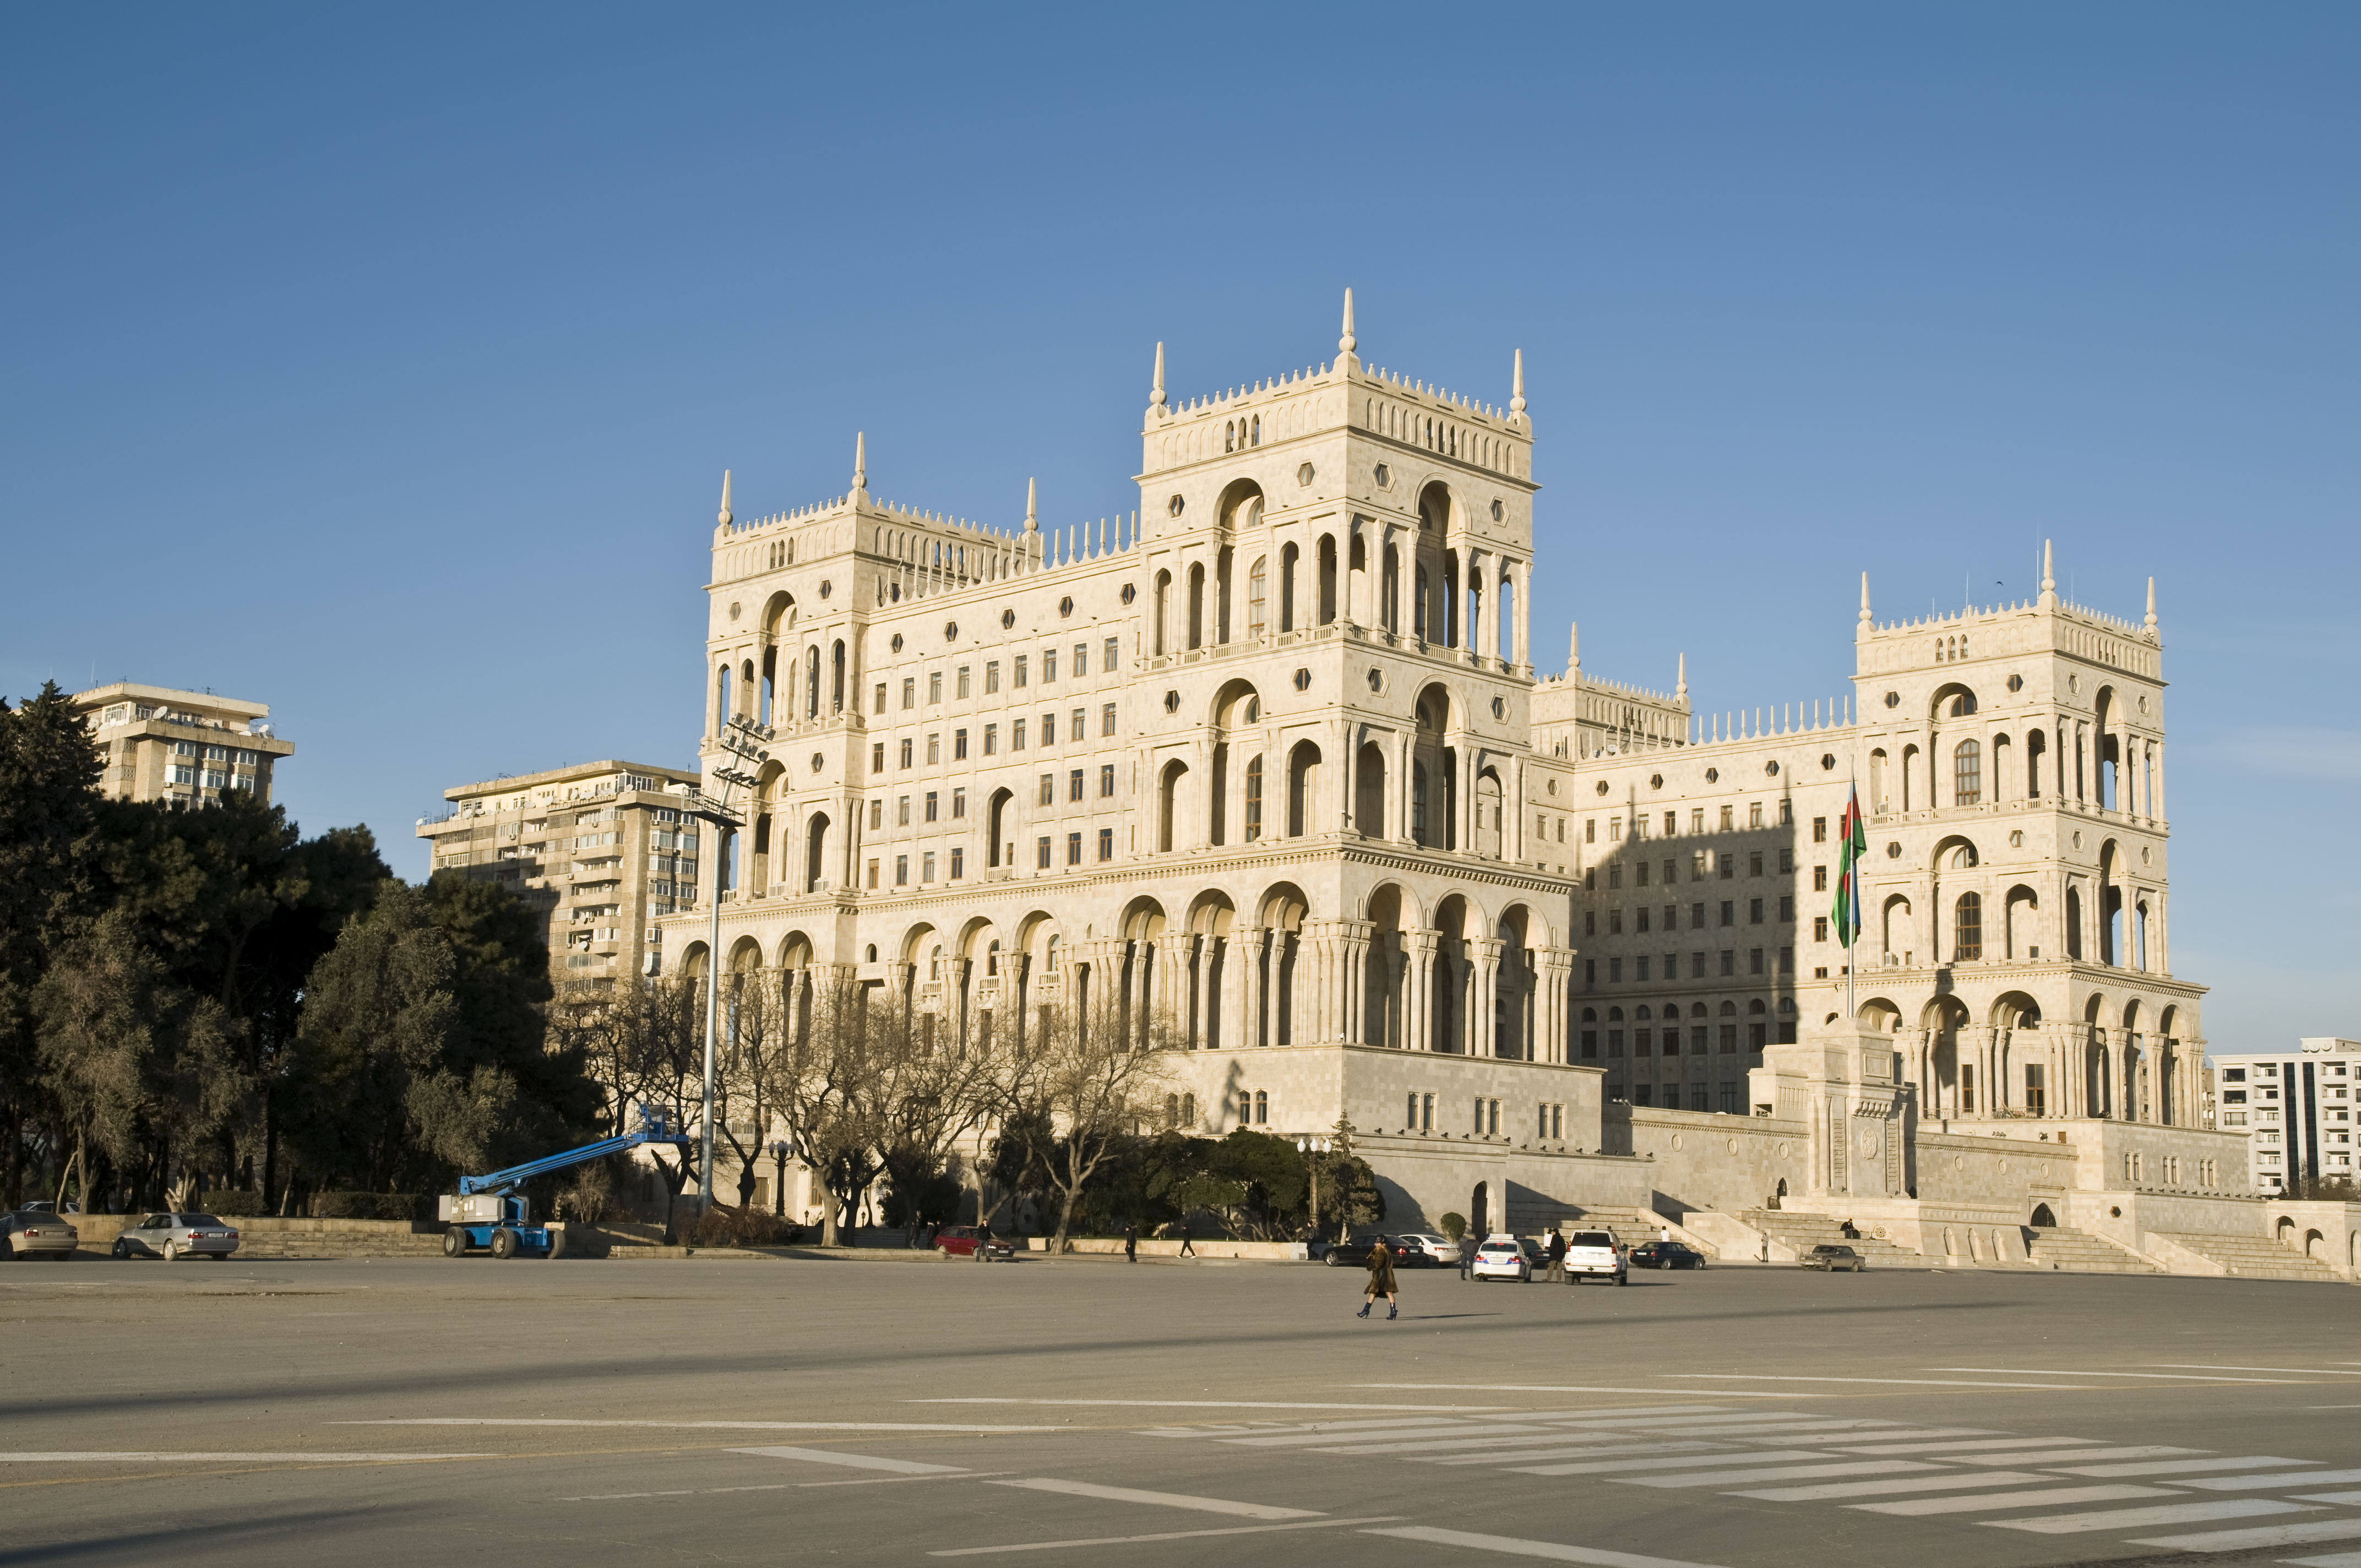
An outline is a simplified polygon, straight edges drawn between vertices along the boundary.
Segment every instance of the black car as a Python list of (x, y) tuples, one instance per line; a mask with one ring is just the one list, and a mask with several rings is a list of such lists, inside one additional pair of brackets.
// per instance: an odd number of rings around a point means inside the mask
[(1707, 1266), (1707, 1258), (1702, 1253), (1681, 1243), (1658, 1241), (1645, 1244), (1633, 1249), (1630, 1256), (1630, 1265), (1634, 1267), (1670, 1269), (1704, 1269)]
[(1366, 1266), (1372, 1245), (1381, 1245), (1393, 1254), (1397, 1266), (1416, 1266), (1420, 1260), (1410, 1255), (1419, 1250), (1415, 1244), (1382, 1234), (1367, 1234), (1330, 1244), (1321, 1260), (1327, 1266), (1362, 1267)]
[(1801, 1266), (1831, 1272), (1841, 1271), (1859, 1272), (1865, 1268), (1865, 1259), (1851, 1247), (1834, 1245), (1818, 1245), (1797, 1259)]

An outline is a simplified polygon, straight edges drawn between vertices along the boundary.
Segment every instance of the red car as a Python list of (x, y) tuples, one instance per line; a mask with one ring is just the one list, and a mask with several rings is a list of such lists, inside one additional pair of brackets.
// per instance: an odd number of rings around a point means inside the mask
[(987, 1229), (972, 1226), (947, 1226), (938, 1234), (935, 1244), (939, 1254), (946, 1257), (971, 1257), (979, 1262), (1012, 1259), (1016, 1249), (1010, 1242), (994, 1237)]

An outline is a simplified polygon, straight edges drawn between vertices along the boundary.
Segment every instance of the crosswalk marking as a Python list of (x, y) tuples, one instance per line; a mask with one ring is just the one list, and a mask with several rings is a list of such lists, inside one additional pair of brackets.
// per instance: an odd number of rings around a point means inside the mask
[(2290, 1368), (2210, 1365), (2206, 1364), (2145, 1364), (2150, 1366), (2188, 1370), (2236, 1372), (2264, 1372), (2312, 1375), (2361, 1376), (2361, 1370), (2329, 1368)]
[(2225, 1552), (2325, 1541), (2361, 1539), (2361, 1519), (2345, 1519), (2136, 1540), (2132, 1543), (2180, 1551)]
[[(1729, 1444), (1700, 1442), (1671, 1442), (1653, 1443), (1596, 1443), (1521, 1452), (1510, 1456), (1521, 1460), (1556, 1459), (1579, 1459), (1601, 1456), (1628, 1456), (1646, 1454), (1705, 1453), (1719, 1456), (1748, 1451), (1732, 1449)], [(1501, 1456), (1491, 1454), (1462, 1454), (1413, 1457), (1413, 1462), (1446, 1465), (1461, 1465), (1500, 1463)]]
[(1389, 1522), (1403, 1516), (1370, 1516), (1352, 1519), (1323, 1519), (1259, 1525), (1160, 1532), (1126, 1536), (1053, 1541), (938, 1550), (928, 1552), (932, 1557), (954, 1557), (1142, 1543), (1323, 1529), (1335, 1529)]
[(991, 1485), (1114, 1501), (1160, 1506), (1270, 1520), (1321, 1519), (1319, 1511), (1195, 1496), (1115, 1486), (1057, 1478), (1033, 1477), (991, 1481)]
[(1662, 1487), (1697, 1487), (1852, 1475), (1924, 1472), (1937, 1467), (1911, 1461), (1880, 1460), (1734, 1469), (1704, 1474), (1614, 1477), (1626, 1484)]
[(1857, 1510), (1908, 1517), (1962, 1512), (1990, 1511), (2026, 1507), (2050, 1507), (2180, 1495), (2169, 1488), (2125, 1485), (2038, 1489), (1912, 1499), (1883, 1503), (1850, 1505)]
[(1554, 1561), (1588, 1564), (1595, 1568), (1708, 1568), (1699, 1564), (1630, 1553), (1422, 1526), (1411, 1526), (1367, 1530), (1364, 1533)]
[(2211, 1490), (2241, 1490), (2272, 1488), (2286, 1486), (2348, 1485), (2361, 1482), (2361, 1468), (2271, 1474), (2193, 1477), (2179, 1481), (2177, 1485)]
[(845, 1453), (790, 1447), (767, 1446), (731, 1449), (727, 1452), (744, 1455), (789, 1459), (836, 1465), (888, 1471), (911, 1475), (957, 1475), (962, 1473), (962, 1467)]
[[(1242, 1446), (1272, 1447), (1303, 1446), (1340, 1441), (1343, 1434), (1332, 1431), (1299, 1432), (1221, 1438), (1222, 1442)], [(1448, 1426), (1429, 1425), (1381, 1433), (1386, 1440), (1468, 1435), (1474, 1429), (1463, 1423)], [(1489, 1429), (1494, 1431), (1545, 1432), (1559, 1429), (1529, 1426)]]
[(2301, 1568), (2361, 1568), (2361, 1552), (2354, 1552), (2280, 1560)]
[(1732, 1496), (1772, 1501), (1812, 1501), (1972, 1488), (2000, 1484), (2045, 1482), (2055, 1478), (2034, 1472), (1981, 1472), (1971, 1475), (1926, 1475), (1897, 1479), (1831, 1483), (1734, 1492)]
[(2325, 1493), (2298, 1494), (2301, 1500), (2315, 1502), (2344, 1505), (2361, 1503), (2361, 1490)]
[(2093, 1449), (2099, 1446), (2095, 1440), (2066, 1437), (2040, 1438), (2022, 1438), (2004, 1436), (1972, 1441), (1954, 1441), (1900, 1443), (1858, 1443), (1849, 1441), (1831, 1444), (1847, 1453), (1873, 1453), (1889, 1454), (1927, 1453), (1954, 1454), (1980, 1451), (2009, 1450), (2015, 1451), (2048, 1447)]
[(2060, 1515), (2025, 1519), (1982, 1521), (1988, 1526), (2046, 1534), (2058, 1534), (2199, 1522), (2211, 1519), (2318, 1510), (2305, 1506), (2257, 1498), (2234, 1498), (2130, 1509), (2113, 1509), (2092, 1513)]
[(1741, 1462), (1827, 1460), (1839, 1456), (1816, 1451), (1752, 1450), (1732, 1451), (1687, 1457), (1638, 1460), (1589, 1461), (1545, 1465), (1518, 1465), (1506, 1467), (1521, 1474), (1556, 1476), (1578, 1475), (1610, 1475), (1626, 1472)]
[(2285, 1383), (2292, 1380), (2285, 1378), (2209, 1376), (2191, 1373), (2148, 1373), (2077, 1369), (2032, 1369), (2012, 1368), (1941, 1367), (1927, 1369), (1932, 1371), (1984, 1373), (2024, 1376), (2094, 1376), (2122, 1379), (2140, 1379), (2248, 1383)]
[[(2077, 1451), (2076, 1460), (2131, 1460), (2199, 1455), (2205, 1451), (2158, 1445), (2141, 1445)], [(2020, 1451), (2001, 1454), (1982, 1453), (1958, 1456), (1960, 1463), (2016, 1467), (2027, 1464), (2056, 1464), (2056, 1456), (2033, 1452)]]
[(2101, 1477), (2177, 1475), (2202, 1472), (2262, 1468), (2306, 1462), (2268, 1456), (2251, 1455), (2206, 1459), (2161, 1460), (2140, 1463), (2055, 1466), (2067, 1474)]
[[(1383, 1454), (1538, 1446), (1562, 1443), (1565, 1433), (1545, 1429), (1504, 1429), (1525, 1435), (1469, 1437), (1466, 1435), (1397, 1442), (1352, 1443), (1320, 1447), (1312, 1451), (1326, 1453)], [(1603, 1454), (1620, 1451), (1622, 1445), (1598, 1444), (1591, 1451)]]

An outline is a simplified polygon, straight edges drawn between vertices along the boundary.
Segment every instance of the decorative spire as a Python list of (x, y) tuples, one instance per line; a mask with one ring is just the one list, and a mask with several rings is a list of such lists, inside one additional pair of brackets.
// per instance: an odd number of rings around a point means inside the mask
[(1578, 676), (1580, 668), (1578, 621), (1570, 622), (1569, 636), (1569, 677)]
[(2152, 576), (2147, 578), (2146, 612), (2144, 625), (2147, 631), (2153, 636), (2158, 627), (2158, 618), (2156, 609), (2156, 598), (2155, 579)]
[(1509, 411), (1512, 419), (1522, 419), (1527, 406), (1524, 393), (1524, 380), (1521, 352), (1521, 348), (1515, 350), (1511, 399)]
[(2055, 609), (2058, 603), (2054, 580), (2052, 543), (2045, 539), (2044, 547), (2039, 607), (2043, 609)]
[(1161, 411), (1167, 406), (1167, 396), (1165, 385), (1165, 345), (1159, 341), (1156, 346), (1155, 359), (1150, 405), (1155, 410)]
[(1687, 694), (1687, 685), (1686, 674), (1686, 655), (1684, 651), (1678, 656), (1676, 685), (1675, 696), (1676, 700), (1686, 700)]
[(1353, 292), (1348, 286), (1345, 291), (1342, 331), (1338, 345), (1341, 355), (1350, 356), (1355, 353), (1356, 346), (1355, 332)]
[(1873, 626), (1868, 574), (1864, 571), (1861, 575), (1861, 600), (1858, 619), (1861, 625), (1865, 628)]
[(865, 455), (865, 433), (857, 432), (855, 464), (851, 488), (854, 492), (866, 492)]
[(1034, 478), (1028, 477), (1027, 510), (1025, 521), (1025, 532), (1028, 535), (1037, 535), (1038, 532), (1037, 514), (1037, 486)]
[(719, 526), (726, 528), (732, 522), (730, 472), (725, 469), (718, 522)]

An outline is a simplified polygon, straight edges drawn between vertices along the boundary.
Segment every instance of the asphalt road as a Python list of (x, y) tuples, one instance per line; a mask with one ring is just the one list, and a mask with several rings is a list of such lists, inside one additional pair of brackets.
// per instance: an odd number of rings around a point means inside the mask
[(1355, 1319), (1362, 1275), (1323, 1267), (1023, 1259), (1013, 1264), (716, 1259), (544, 1262), (470, 1260), (0, 1265), (0, 1563), (590, 1564), (610, 1563), (1345, 1563), (1414, 1568), (1544, 1560), (1620, 1568), (2012, 1565), (2161, 1560), (2361, 1567), (2361, 1297), (2343, 1287), (2255, 1281), (1927, 1271), (1833, 1276), (1765, 1267), (1635, 1277), (1631, 1288), (1462, 1283), (1453, 1272), (1405, 1273), (1400, 1321)]

